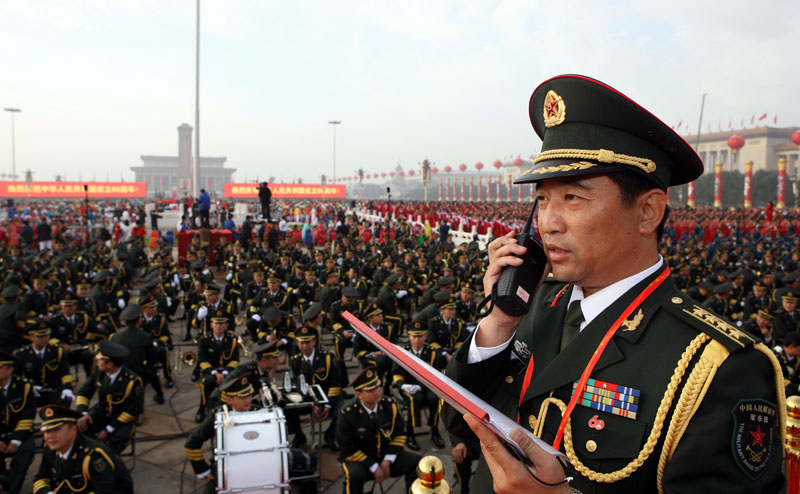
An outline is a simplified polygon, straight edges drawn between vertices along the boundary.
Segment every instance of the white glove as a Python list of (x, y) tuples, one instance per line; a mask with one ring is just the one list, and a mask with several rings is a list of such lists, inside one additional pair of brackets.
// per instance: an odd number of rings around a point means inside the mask
[(158, 347), (158, 345), (157, 341), (153, 341), (153, 345), (154, 347)]
[(398, 290), (397, 297), (399, 299), (401, 299), (407, 295), (409, 293), (405, 290), (400, 290), (399, 292)]
[(258, 314), (254, 314), (252, 317), (252, 319), (257, 321), (260, 322), (261, 320), (261, 316)]
[(416, 394), (416, 393), (421, 391), (421, 386), (417, 384), (413, 385), (412, 385), (414, 389), (413, 388), (412, 394)]
[(34, 395), (37, 399), (38, 398), (40, 397), (40, 393), (42, 389), (42, 386), (36, 385), (33, 386)]
[(205, 318), (208, 313), (208, 308), (205, 306), (203, 306), (198, 309), (197, 314), (197, 319), (201, 321)]
[(279, 285), (285, 289), (288, 289), (288, 284), (287, 282), (283, 282)]
[(228, 273), (226, 276), (226, 280), (229, 281), (232, 279), (233, 275), (233, 273)]
[(126, 307), (126, 303), (124, 299), (120, 298), (119, 300), (118, 298), (118, 305), (119, 309), (123, 309)]
[(418, 386), (408, 384), (404, 384), (402, 385), (401, 386), (401, 390), (404, 392), (412, 395), (416, 393), (415, 388), (415, 386), (418, 388)]
[(75, 396), (72, 390), (70, 389), (64, 389), (61, 394), (61, 399), (69, 398), (70, 401), (73, 402), (75, 401)]

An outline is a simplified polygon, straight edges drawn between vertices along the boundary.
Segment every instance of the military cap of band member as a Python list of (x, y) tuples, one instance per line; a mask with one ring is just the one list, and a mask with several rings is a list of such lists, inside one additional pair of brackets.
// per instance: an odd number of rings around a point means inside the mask
[(160, 281), (161, 280), (157, 277), (159, 276), (155, 276), (143, 283), (143, 288), (148, 289), (154, 288), (159, 285)]
[(39, 416), (42, 420), (40, 426), (40, 430), (43, 432), (57, 428), (64, 424), (76, 424), (78, 420), (83, 414), (79, 411), (60, 405), (52, 404), (42, 407), (39, 411)]
[(535, 132), (542, 140), (541, 152), (533, 159), (533, 167), (525, 171), (515, 180), (515, 184), (531, 183), (550, 178), (592, 174), (604, 174), (627, 170), (643, 177), (662, 190), (693, 181), (703, 173), (703, 165), (698, 155), (678, 134), (648, 111), (618, 91), (599, 81), (580, 75), (561, 75), (544, 82), (532, 94), (529, 105), (529, 116)]
[(221, 310), (217, 310), (210, 316), (211, 318), (211, 322), (218, 323), (225, 323), (229, 322), (229, 318), (227, 313), (224, 311), (220, 309)]
[(0, 366), (5, 365), (16, 365), (16, 362), (20, 359), (14, 355), (5, 351), (0, 350)]
[(781, 296), (782, 300), (792, 302), (797, 302), (798, 298), (796, 293), (792, 291), (788, 291)]
[(78, 301), (77, 297), (71, 292), (67, 292), (61, 297), (60, 304), (66, 306), (73, 305), (77, 305)]
[(203, 295), (207, 295), (220, 293), (220, 287), (216, 285), (212, 284), (209, 284), (206, 288)]
[(192, 262), (190, 267), (192, 268), (190, 269), (198, 270), (203, 268), (204, 267), (204, 263), (203, 261), (198, 259)]
[(304, 273), (306, 275), (312, 275), (316, 276), (316, 275), (315, 271), (311, 270), (305, 270)]
[(362, 317), (367, 318), (383, 313), (382, 309), (376, 304), (372, 303), (364, 309)]
[(340, 275), (338, 269), (333, 269), (329, 271), (328, 270), (326, 277), (326, 279), (329, 279), (333, 277), (339, 277)]
[(13, 298), (18, 296), (20, 292), (20, 288), (17, 284), (13, 284), (5, 287), (0, 294), (3, 298), (8, 299)]
[(354, 378), (350, 385), (356, 391), (369, 391), (378, 388), (381, 384), (376, 366), (371, 365), (366, 368)]
[(120, 315), (120, 319), (125, 322), (136, 321), (140, 317), (141, 313), (141, 306), (137, 303), (129, 303), (125, 308)]
[(51, 334), (51, 328), (45, 320), (41, 319), (35, 319), (37, 320), (28, 321), (28, 325), (26, 327), (26, 333), (30, 336), (46, 336)]
[(281, 312), (279, 308), (271, 306), (266, 308), (263, 312), (262, 316), (265, 321), (270, 322), (274, 322), (280, 319)]
[(109, 277), (109, 272), (106, 270), (102, 270), (97, 273), (97, 274), (94, 279), (95, 282), (102, 282), (106, 281)]
[(108, 340), (101, 340), (98, 345), (98, 353), (101, 357), (106, 358), (118, 365), (121, 365), (129, 354), (129, 349), (123, 345), (112, 342)]
[(440, 309), (452, 309), (456, 308), (456, 302), (452, 300), (450, 300), (445, 302), (440, 305)]
[[(454, 277), (450, 276), (443, 276), (438, 279), (437, 283), (440, 287), (443, 286), (447, 286), (453, 284), (455, 280)], [(452, 269), (449, 270), (452, 271)]]
[(421, 320), (415, 320), (411, 322), (407, 325), (407, 331), (408, 335), (420, 336), (426, 334), (427, 334), (427, 324), (425, 320), (419, 319)]
[(767, 307), (758, 310), (758, 315), (771, 320), (775, 317), (771, 310)]
[(475, 290), (468, 286), (462, 286), (461, 288), (461, 292), (468, 293), (475, 293)]
[(280, 283), (282, 282), (281, 278), (278, 277), (274, 275), (275, 274), (271, 272), (271, 275), (267, 278), (267, 282), (274, 283)]
[(398, 281), (400, 277), (396, 274), (398, 273), (394, 273), (390, 275), (385, 279), (385, 283), (389, 285), (394, 283)]
[(261, 343), (255, 346), (252, 350), (253, 354), (257, 356), (257, 358), (264, 356), (280, 357), (280, 348), (278, 345), (279, 340), (278, 339), (267, 342)]
[(317, 338), (317, 334), (315, 330), (306, 326), (303, 326), (295, 331), (295, 339), (299, 342), (309, 341)]
[(154, 296), (150, 295), (146, 295), (148, 296), (143, 297), (138, 301), (138, 305), (142, 308), (158, 306), (158, 302)]
[(358, 297), (358, 293), (357, 289), (353, 286), (352, 285), (348, 285), (343, 288), (342, 291), (343, 296), (349, 298), (356, 298)]
[(254, 395), (254, 389), (252, 385), (252, 374), (248, 372), (239, 376), (236, 378), (220, 386), (220, 390), (223, 398), (228, 396), (239, 397), (246, 397)]
[(726, 293), (730, 292), (733, 288), (732, 284), (729, 282), (724, 282), (714, 287), (714, 291), (717, 293)]
[(312, 320), (318, 316), (322, 313), (322, 306), (319, 302), (315, 302), (309, 306), (309, 307), (302, 315), (304, 321)]
[(433, 301), (439, 305), (450, 300), (451, 292), (448, 290), (440, 290), (433, 295)]

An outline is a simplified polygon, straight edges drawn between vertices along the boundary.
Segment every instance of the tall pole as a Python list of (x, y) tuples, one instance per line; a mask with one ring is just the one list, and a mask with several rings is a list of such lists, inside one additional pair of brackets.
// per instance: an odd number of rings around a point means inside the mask
[(336, 126), (343, 122), (336, 120), (332, 120), (327, 122), (333, 126), (333, 180), (336, 181)]
[(196, 41), (195, 80), (195, 158), (192, 189), (194, 198), (199, 197), (199, 184), (201, 179), (200, 174), (200, 130), (199, 121), (200, 117), (199, 102), (199, 63), (200, 59), (199, 55), (200, 49), (200, 0), (196, 0)]
[(11, 113), (11, 127), (12, 141), (11, 145), (12, 155), (12, 180), (16, 180), (15, 155), (15, 113), (21, 112), (21, 110), (17, 108), (5, 108), (5, 112), (6, 111)]
[(704, 93), (702, 98), (700, 115), (698, 125), (698, 129), (696, 139), (696, 143), (695, 148), (699, 156), (699, 147), (701, 135), (702, 118), (703, 118), (705, 100), (707, 95), (708, 94)]

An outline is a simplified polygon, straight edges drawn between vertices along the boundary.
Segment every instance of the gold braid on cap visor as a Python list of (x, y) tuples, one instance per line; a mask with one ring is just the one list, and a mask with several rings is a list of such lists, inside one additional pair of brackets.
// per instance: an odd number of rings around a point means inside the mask
[[(533, 165), (546, 160), (564, 159), (593, 160), (601, 163), (618, 164), (634, 166), (647, 173), (651, 173), (656, 170), (656, 166), (655, 162), (649, 159), (615, 153), (614, 151), (602, 149), (598, 150), (568, 149), (553, 149), (541, 153), (533, 160)], [(550, 173), (560, 171), (569, 171), (577, 169), (585, 169), (596, 166), (596, 163), (584, 162), (533, 169), (530, 169), (520, 175)]]

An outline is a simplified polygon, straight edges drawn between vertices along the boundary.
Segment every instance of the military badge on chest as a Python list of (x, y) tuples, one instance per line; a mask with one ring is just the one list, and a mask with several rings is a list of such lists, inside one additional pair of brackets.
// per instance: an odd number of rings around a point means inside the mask
[(519, 374), (523, 373), (525, 370), (528, 362), (532, 355), (526, 343), (518, 340), (515, 340), (510, 356), (510, 360), (509, 364), (513, 371)]
[(775, 404), (759, 399), (740, 400), (731, 411), (734, 419), (734, 425), (732, 439), (732, 452), (735, 462), (750, 479), (755, 480), (763, 474), (769, 462), (773, 442), (775, 438), (774, 426), (777, 420), (777, 410)]

